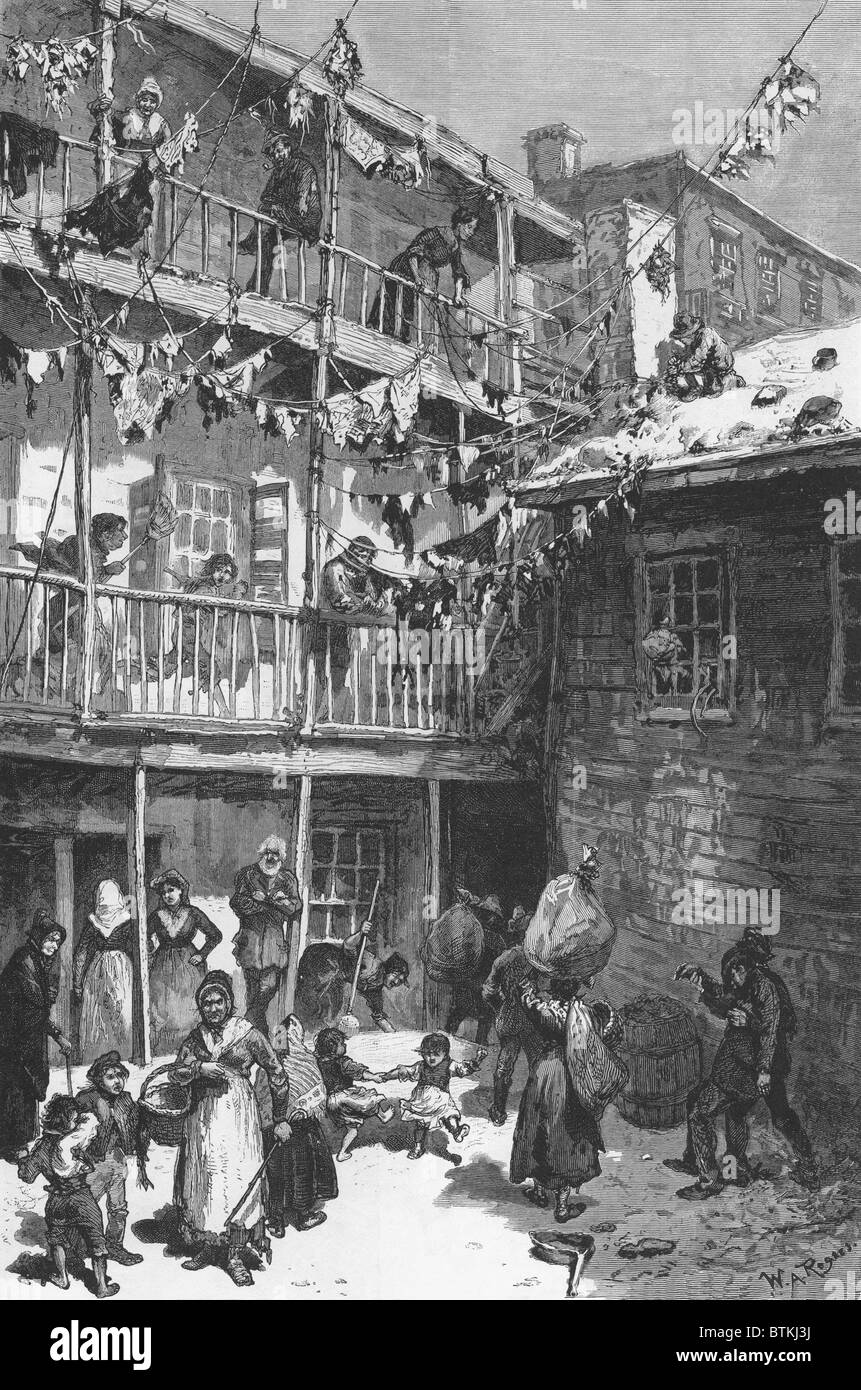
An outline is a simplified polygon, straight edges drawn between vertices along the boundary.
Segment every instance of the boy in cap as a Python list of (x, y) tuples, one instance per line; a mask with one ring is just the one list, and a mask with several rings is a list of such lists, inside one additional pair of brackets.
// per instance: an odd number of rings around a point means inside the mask
[(146, 1190), (152, 1187), (146, 1168), (148, 1135), (142, 1111), (125, 1088), (129, 1073), (117, 1051), (110, 1051), (95, 1060), (86, 1074), (91, 1086), (79, 1092), (76, 1099), (82, 1113), (92, 1115), (98, 1124), (88, 1153), (94, 1168), (86, 1179), (95, 1200), (107, 1199), (107, 1223), (105, 1235), (109, 1260), (125, 1265), (139, 1264), (143, 1256), (126, 1250), (123, 1243), (128, 1216), (126, 1185), (128, 1174), (128, 1156), (134, 1153), (137, 1161), (138, 1184)]

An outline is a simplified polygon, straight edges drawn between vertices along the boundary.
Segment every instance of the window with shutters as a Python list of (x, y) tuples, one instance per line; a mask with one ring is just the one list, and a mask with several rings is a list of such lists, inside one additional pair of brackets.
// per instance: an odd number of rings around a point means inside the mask
[(311, 837), (312, 872), (310, 902), (309, 936), (314, 940), (342, 940), (357, 931), (369, 912), (377, 879), (384, 887), (389, 831), (385, 826), (355, 828), (329, 827), (315, 830)]
[(771, 251), (758, 249), (756, 259), (757, 313), (771, 315), (778, 311), (781, 295), (781, 257)]
[(180, 520), (171, 538), (170, 553), (170, 567), (174, 574), (183, 580), (197, 575), (207, 559), (215, 553), (227, 553), (236, 558), (237, 524), (240, 502), (240, 491), (211, 481), (199, 482), (190, 478), (178, 477), (174, 479), (174, 504)]
[(800, 313), (802, 319), (817, 323), (822, 320), (823, 296), (822, 281), (806, 278), (800, 282)]
[(257, 484), (252, 497), (251, 556), (251, 594), (255, 598), (282, 603), (288, 602), (288, 484), (280, 481), (267, 484)]
[(740, 240), (740, 234), (718, 223), (711, 231), (710, 244), (712, 272), (715, 287), (732, 292), (735, 286), (735, 279), (738, 267)]

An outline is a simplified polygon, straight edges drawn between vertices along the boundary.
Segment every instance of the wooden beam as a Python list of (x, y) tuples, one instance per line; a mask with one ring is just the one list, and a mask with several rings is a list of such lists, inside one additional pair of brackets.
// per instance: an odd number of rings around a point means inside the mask
[[(54, 1013), (55, 1020), (65, 1035), (70, 1038), (72, 1033), (72, 1011), (71, 1007), (72, 965), (74, 950), (74, 900), (73, 839), (65, 836), (57, 836), (54, 840), (55, 888), (54, 918), (66, 930), (66, 938), (59, 950), (59, 991)], [(52, 1041), (52, 1060), (55, 1065), (59, 1063), (61, 1055)]]
[(77, 701), (84, 718), (89, 714), (93, 680), (96, 630), (96, 604), (94, 566), (92, 552), (91, 442), (92, 426), (91, 414), (92, 358), (88, 347), (81, 343), (75, 348), (73, 398), (75, 505), (75, 519), (78, 542), (79, 578), (85, 586), (80, 605)]
[(98, 39), (99, 59), (95, 69), (95, 83), (101, 107), (97, 116), (98, 146), (96, 157), (97, 188), (101, 189), (110, 182), (112, 171), (112, 157), (115, 146), (111, 121), (114, 96), (115, 40), (116, 24), (107, 14), (104, 4), (99, 3), (96, 8), (98, 15)]
[(294, 805), (293, 835), (294, 868), (302, 904), (302, 910), (298, 928), (294, 926), (291, 937), (291, 943), (284, 1013), (293, 1012), (299, 961), (307, 943), (310, 911), (311, 827), (311, 804), (312, 780), (310, 776), (303, 776), (299, 779)]
[[(422, 917), (422, 940), (431, 925), (440, 914), (440, 867), (441, 845), (440, 787), (439, 780), (429, 780), (424, 785), (423, 812), (425, 861), (424, 898)], [(429, 980), (425, 973), (423, 984), (422, 1009), (424, 1027), (430, 1027), (431, 1001), (428, 988)]]
[(133, 1040), (133, 1061), (140, 1065), (149, 1065), (152, 1059), (150, 1028), (150, 1005), (145, 844), (146, 770), (141, 761), (136, 759), (132, 774), (132, 791), (128, 825), (128, 876), (133, 921), (137, 924), (134, 939), (132, 1028)]
[[(235, 747), (225, 750), (226, 730), (219, 731), (211, 748), (200, 742), (175, 742), (165, 733), (163, 742), (151, 741), (139, 752), (143, 766), (156, 771), (191, 773), (216, 771), (242, 773), (269, 778), (282, 770), (286, 776), (365, 776), (462, 781), (522, 782), (522, 774), (502, 759), (499, 748), (491, 744), (469, 743), (455, 737), (408, 737), (383, 736), (375, 740), (340, 739), (317, 734), (290, 750), (279, 736), (234, 737)], [(102, 769), (134, 766), (136, 752), (121, 736), (114, 739), (94, 738), (74, 720), (63, 726), (60, 721), (24, 723), (6, 705), (0, 737), (0, 757), (42, 761), (56, 761)], [(126, 741), (132, 730), (123, 730)]]

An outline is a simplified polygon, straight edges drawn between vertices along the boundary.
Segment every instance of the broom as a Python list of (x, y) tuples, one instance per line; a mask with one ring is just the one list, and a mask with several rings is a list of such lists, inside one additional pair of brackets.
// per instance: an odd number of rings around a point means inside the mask
[(145, 544), (152, 540), (159, 540), (164, 539), (171, 535), (178, 525), (179, 515), (167, 494), (160, 490), (157, 496), (146, 525), (143, 539), (131, 550), (123, 563), (127, 563)]
[[(337, 1026), (346, 1036), (352, 1036), (360, 1031), (360, 1021), (352, 1012), (354, 1005), (362, 962), (367, 940), (367, 935), (363, 933), (352, 983), (352, 987), (348, 1010), (340, 1019)], [(381, 881), (377, 880), (375, 884), (371, 905), (366, 920), (373, 921)]]

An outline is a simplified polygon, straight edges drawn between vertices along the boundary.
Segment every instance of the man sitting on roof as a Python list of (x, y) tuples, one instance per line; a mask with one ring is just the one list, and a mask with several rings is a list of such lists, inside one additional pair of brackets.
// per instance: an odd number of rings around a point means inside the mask
[(701, 317), (680, 312), (674, 317), (672, 338), (682, 349), (671, 356), (665, 377), (668, 389), (683, 399), (693, 398), (699, 395), (720, 395), (725, 387), (742, 386), (745, 381), (734, 372), (734, 355), (729, 345), (712, 326), (706, 325)]

